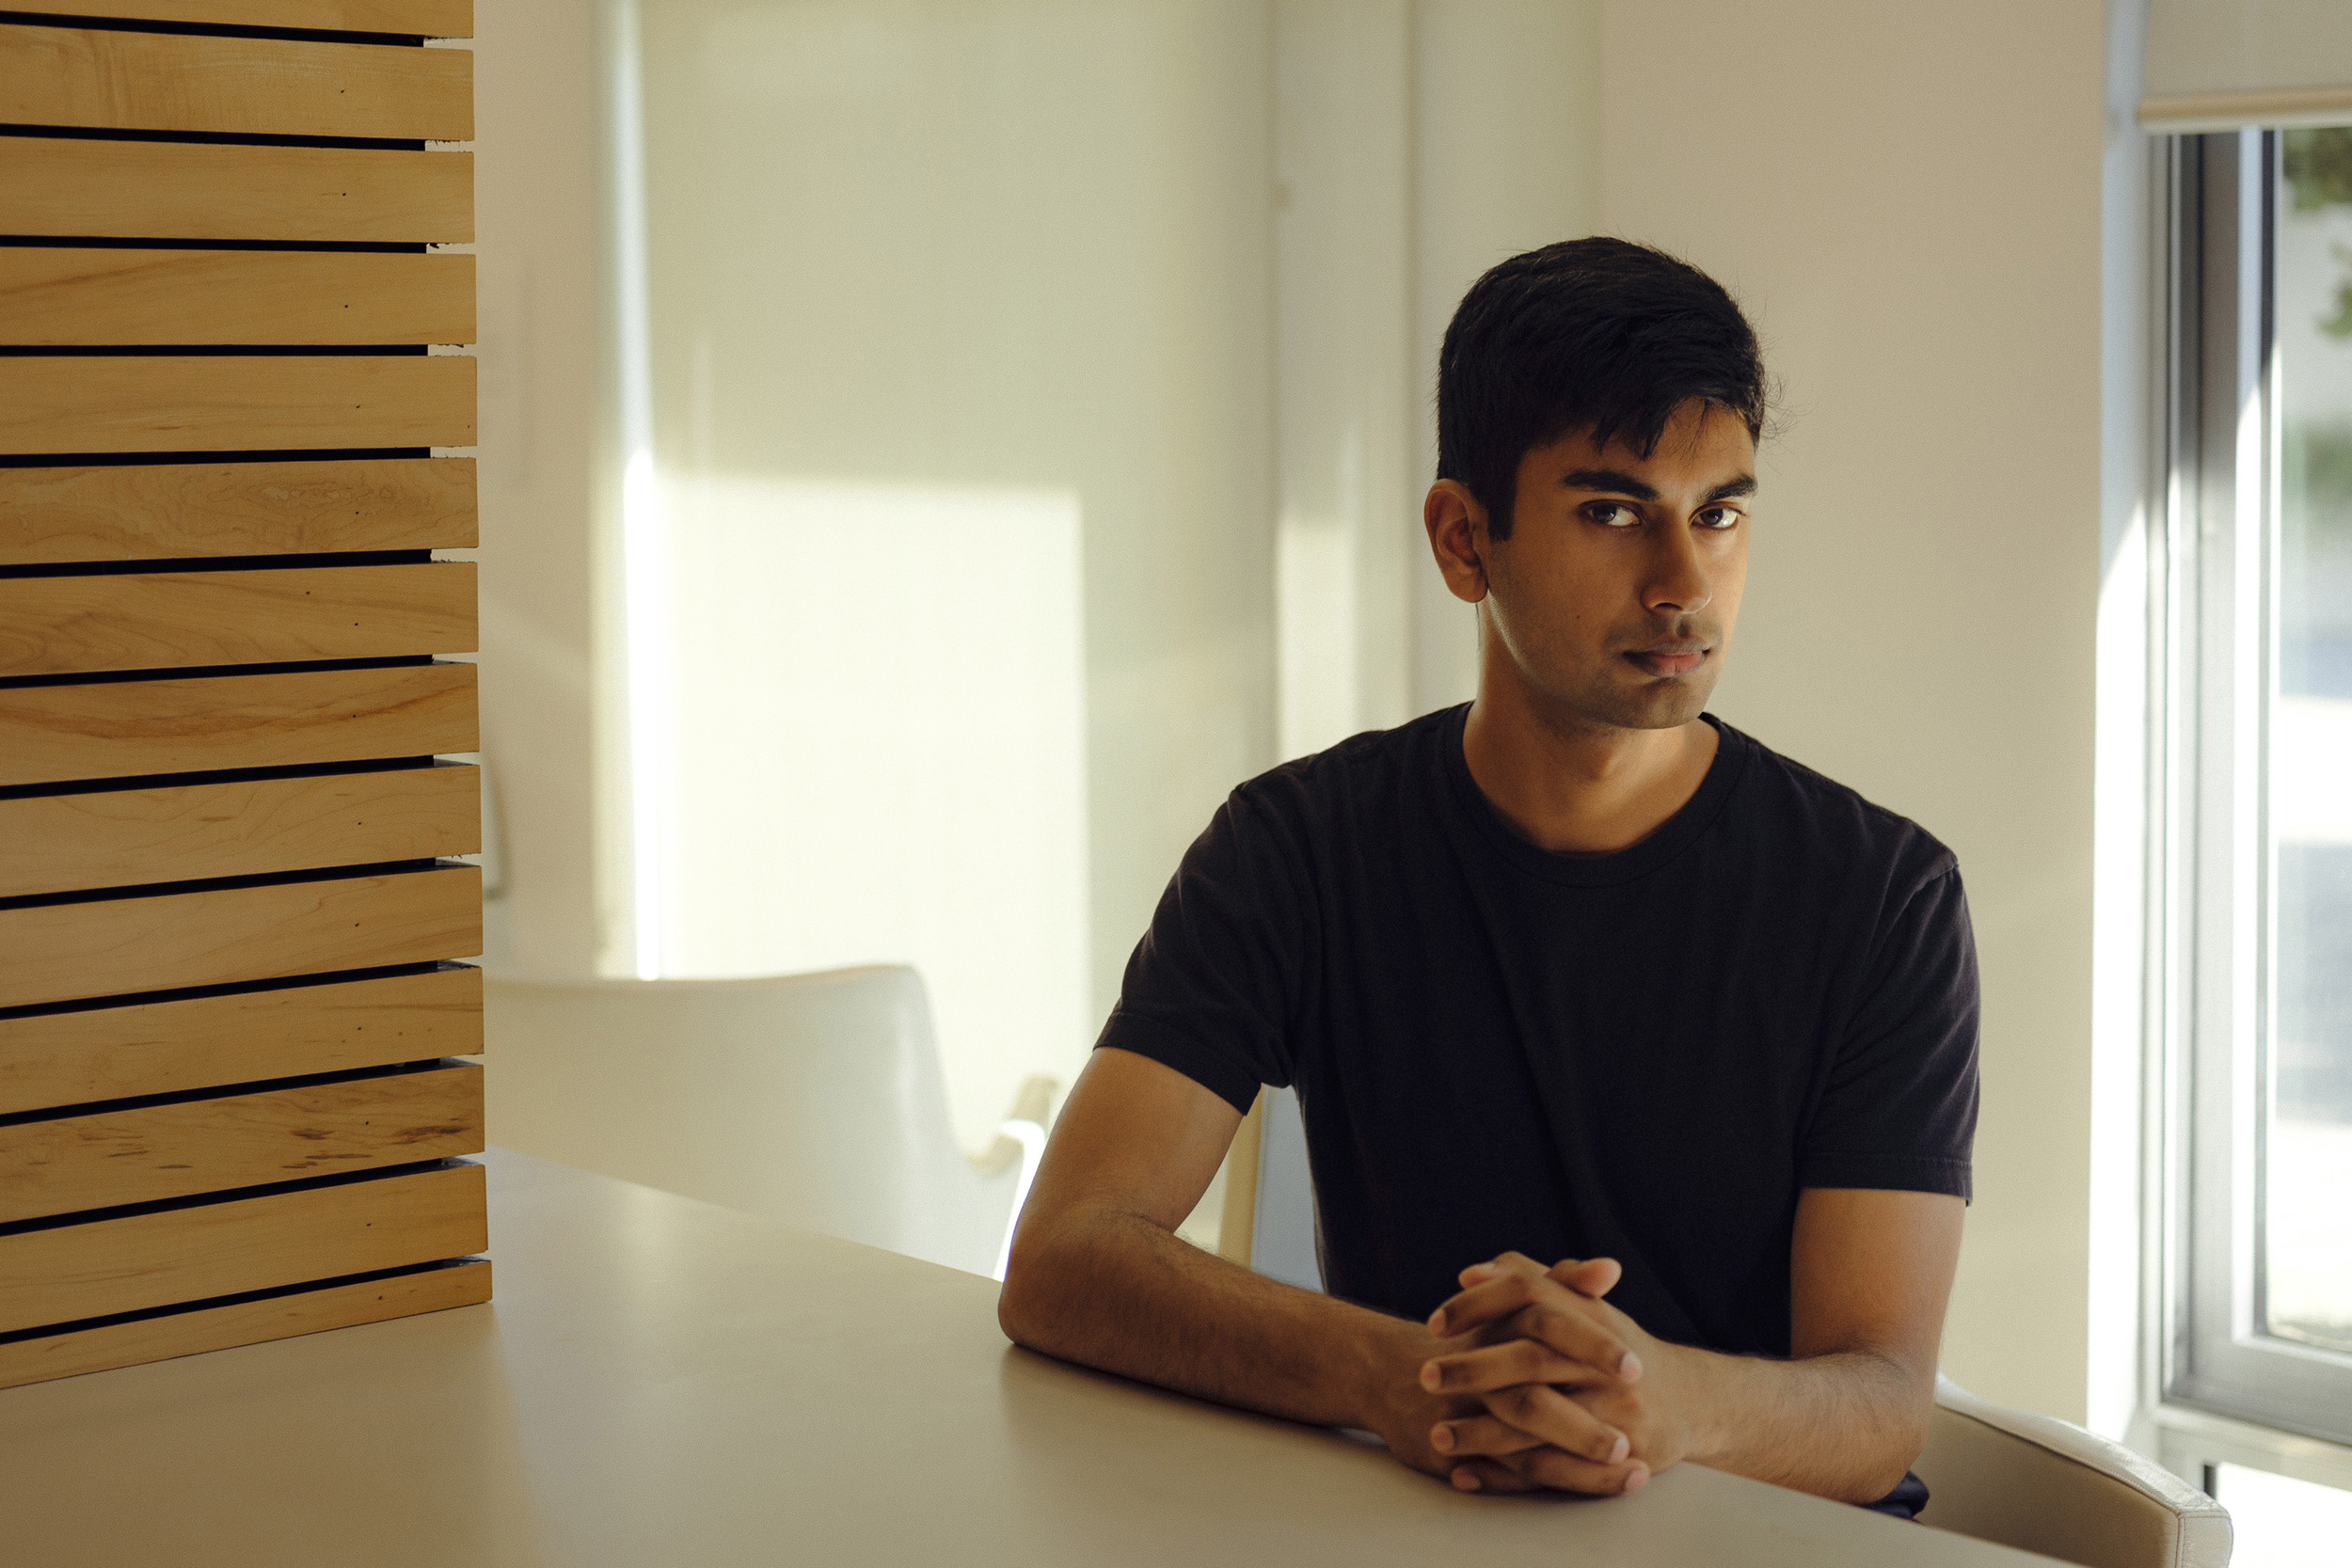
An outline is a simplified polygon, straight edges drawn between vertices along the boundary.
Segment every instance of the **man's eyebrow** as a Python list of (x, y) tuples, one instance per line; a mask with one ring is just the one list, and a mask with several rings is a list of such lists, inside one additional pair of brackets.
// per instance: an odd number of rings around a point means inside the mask
[(1602, 468), (1571, 470), (1564, 476), (1563, 483), (1566, 487), (1603, 492), (1613, 492), (1647, 501), (1659, 500), (1659, 493), (1648, 483), (1623, 471)]
[[(1567, 487), (1599, 492), (1622, 494), (1643, 501), (1656, 501), (1661, 498), (1655, 488), (1646, 483), (1624, 471), (1603, 468), (1574, 469), (1564, 475), (1563, 483)], [(1758, 484), (1753, 475), (1741, 475), (1715, 486), (1708, 493), (1707, 500), (1714, 501), (1747, 496), (1756, 493)]]

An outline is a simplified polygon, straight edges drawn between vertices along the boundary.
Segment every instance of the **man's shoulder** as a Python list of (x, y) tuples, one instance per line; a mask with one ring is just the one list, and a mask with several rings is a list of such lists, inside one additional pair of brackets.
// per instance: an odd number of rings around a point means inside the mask
[(1758, 826), (1781, 837), (1807, 857), (1877, 870), (1896, 882), (1915, 887), (1957, 869), (1957, 856), (1918, 822), (1873, 800), (1855, 789), (1725, 724), (1722, 727), (1747, 750), (1743, 792)]
[(1447, 707), (1390, 729), (1363, 732), (1318, 752), (1287, 761), (1241, 784), (1232, 794), (1235, 807), (1249, 813), (1320, 823), (1344, 819), (1396, 799), (1400, 791), (1433, 774), (1441, 759), (1442, 737), (1459, 728), (1460, 709)]

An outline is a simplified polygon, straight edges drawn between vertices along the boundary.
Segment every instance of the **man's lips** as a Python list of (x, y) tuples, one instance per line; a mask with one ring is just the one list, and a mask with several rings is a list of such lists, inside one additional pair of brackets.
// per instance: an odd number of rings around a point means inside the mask
[(1705, 644), (1663, 643), (1645, 649), (1629, 651), (1623, 656), (1651, 675), (1665, 676), (1685, 674), (1697, 668), (1707, 657), (1709, 650)]

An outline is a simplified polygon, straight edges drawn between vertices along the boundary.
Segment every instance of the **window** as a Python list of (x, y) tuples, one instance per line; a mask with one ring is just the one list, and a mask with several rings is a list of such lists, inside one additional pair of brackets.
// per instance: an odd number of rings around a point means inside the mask
[(2168, 456), (2160, 807), (2168, 1234), (2161, 1377), (2164, 1399), (2340, 1444), (2352, 1442), (2352, 128), (2234, 133), (2179, 138), (2171, 150)]
[(2240, 1568), (2342, 1568), (2342, 1544), (2352, 1531), (2352, 1493), (2250, 1467), (2225, 1463), (2214, 1466), (2207, 1480), (2215, 1497), (2231, 1510), (2235, 1539), (2232, 1560)]

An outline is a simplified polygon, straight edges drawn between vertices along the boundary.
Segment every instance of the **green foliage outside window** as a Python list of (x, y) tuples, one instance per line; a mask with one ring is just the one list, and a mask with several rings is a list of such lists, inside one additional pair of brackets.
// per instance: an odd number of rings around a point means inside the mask
[[(2294, 210), (2309, 214), (2331, 205), (2352, 206), (2352, 127), (2289, 130), (2283, 133), (2283, 174), (2292, 190)], [(2334, 314), (2318, 324), (2332, 337), (2352, 339), (2352, 275), (2338, 284)], [(2338, 257), (2352, 269), (2352, 253), (2338, 247)]]

